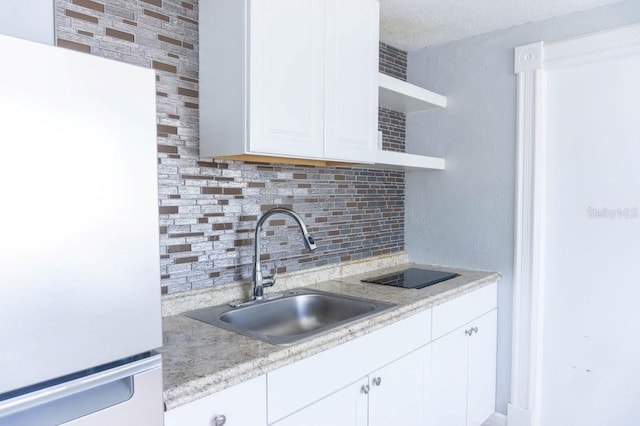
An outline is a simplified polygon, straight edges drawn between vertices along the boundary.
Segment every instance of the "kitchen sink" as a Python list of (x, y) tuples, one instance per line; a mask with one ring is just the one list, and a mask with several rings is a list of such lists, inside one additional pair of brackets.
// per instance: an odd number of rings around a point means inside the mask
[(193, 311), (186, 313), (188, 317), (276, 345), (288, 345), (309, 339), (327, 331), (381, 312), (396, 305), (382, 302), (308, 289), (294, 289), (272, 299), (253, 303), (247, 306), (236, 308), (227, 305)]

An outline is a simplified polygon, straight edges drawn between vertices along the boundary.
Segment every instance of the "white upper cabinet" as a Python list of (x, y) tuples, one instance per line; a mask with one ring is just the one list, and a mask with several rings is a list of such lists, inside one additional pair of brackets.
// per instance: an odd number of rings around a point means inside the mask
[(325, 158), (337, 160), (347, 160), (370, 163), (376, 160), (378, 121), (378, 81), (379, 9), (377, 1), (365, 0), (330, 0), (325, 2), (327, 6), (325, 64)]
[(378, 1), (374, 0), (211, 0), (200, 4), (200, 157), (231, 157), (269, 161), (269, 157), (296, 159), (362, 162), (375, 161), (377, 130)]
[[(324, 61), (324, 0), (254, 0), (250, 2), (249, 61), (249, 136), (246, 142), (246, 152), (265, 154), (319, 158), (323, 157)], [(216, 121), (213, 116), (204, 119)], [(205, 73), (200, 78), (207, 78)], [(208, 98), (201, 101), (208, 102)]]

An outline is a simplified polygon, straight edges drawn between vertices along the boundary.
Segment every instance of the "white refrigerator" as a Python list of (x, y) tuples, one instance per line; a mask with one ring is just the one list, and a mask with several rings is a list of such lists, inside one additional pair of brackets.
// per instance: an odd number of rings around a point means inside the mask
[(0, 425), (90, 424), (95, 425), (160, 425), (163, 417), (160, 356), (152, 350), (162, 345), (161, 327), (155, 90), (155, 73), (151, 70), (72, 51), (0, 35), (0, 198)]

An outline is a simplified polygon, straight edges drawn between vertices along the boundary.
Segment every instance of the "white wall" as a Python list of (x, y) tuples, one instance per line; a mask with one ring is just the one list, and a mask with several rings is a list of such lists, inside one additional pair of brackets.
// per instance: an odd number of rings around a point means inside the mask
[(553, 41), (623, 25), (640, 22), (640, 1), (631, 0), (608, 6), (513, 28), (409, 53), (408, 81), (449, 96), (446, 110), (415, 114), (407, 117), (407, 151), (446, 157), (447, 171), (407, 172), (406, 203), (406, 246), (412, 261), (499, 271), (504, 277), (499, 287), (498, 374), (497, 409), (504, 414), (509, 400), (510, 372), (515, 166), (516, 120), (516, 78), (513, 72), (513, 48), (540, 40)]
[(2, 34), (51, 45), (54, 45), (54, 0), (0, 0), (0, 34)]
[[(543, 307), (540, 424), (547, 426), (579, 425), (584, 426), (640, 426), (638, 403), (640, 391), (640, 341), (633, 335), (640, 327), (640, 288), (637, 284), (638, 255), (640, 251), (640, 170), (637, 165), (640, 154), (640, 123), (636, 104), (640, 96), (640, 51), (626, 49), (624, 56), (614, 56), (611, 47), (587, 61), (550, 62), (546, 69), (546, 170), (547, 184), (544, 208), (545, 222), (542, 240), (544, 289)], [(573, 41), (571, 52), (603, 47), (592, 39)], [(566, 47), (551, 46), (544, 52), (550, 56)], [(640, 25), (631, 38), (640, 43)], [(617, 38), (609, 33), (606, 40)]]

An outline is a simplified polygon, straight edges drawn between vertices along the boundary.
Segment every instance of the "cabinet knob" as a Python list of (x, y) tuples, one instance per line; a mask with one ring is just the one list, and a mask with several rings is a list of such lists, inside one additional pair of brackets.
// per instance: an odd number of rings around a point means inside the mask
[(373, 379), (373, 383), (375, 386), (379, 386), (381, 383), (381, 377), (376, 377), (374, 378)]
[(370, 388), (370, 386), (368, 385), (362, 385), (361, 389), (361, 393), (365, 394), (369, 394)]
[(226, 424), (226, 420), (227, 420), (225, 415), (216, 415), (213, 420), (213, 426), (223, 426)]
[(478, 331), (478, 327), (473, 327), (472, 329), (474, 333), (477, 333)]

